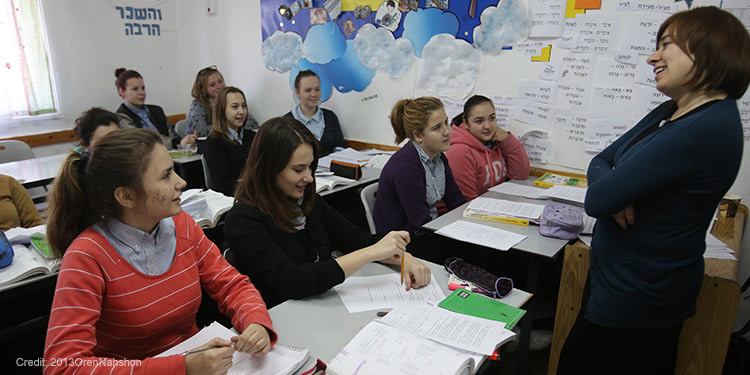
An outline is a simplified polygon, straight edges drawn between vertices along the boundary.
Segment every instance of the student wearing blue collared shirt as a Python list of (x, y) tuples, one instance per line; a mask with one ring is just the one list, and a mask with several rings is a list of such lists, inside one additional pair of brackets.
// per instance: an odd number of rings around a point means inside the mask
[(343, 148), (347, 147), (347, 143), (343, 135), (340, 124), (337, 117), (334, 112), (319, 107), (321, 95), (320, 82), (319, 78), (316, 73), (311, 70), (305, 70), (299, 72), (295, 80), (295, 93), (301, 103), (284, 116), (295, 118), (308, 128), (319, 142), (319, 156), (321, 157), (329, 154), (339, 147)]
[(230, 86), (220, 90), (216, 97), (213, 114), (213, 128), (204, 145), (204, 154), (213, 186), (207, 186), (228, 196), (233, 196), (235, 187), (245, 164), (254, 137), (256, 132), (244, 127), (248, 112), (244, 93), (238, 88)]
[(160, 134), (169, 141), (165, 141), (167, 147), (175, 148), (179, 145), (192, 145), (196, 144), (196, 137), (192, 134), (187, 135), (181, 139), (169, 125), (168, 121), (163, 109), (159, 106), (145, 104), (146, 94), (145, 85), (142, 76), (136, 71), (123, 68), (119, 68), (114, 72), (117, 79), (115, 83), (119, 95), (125, 100), (115, 112), (124, 114), (128, 116), (136, 127), (150, 129)]

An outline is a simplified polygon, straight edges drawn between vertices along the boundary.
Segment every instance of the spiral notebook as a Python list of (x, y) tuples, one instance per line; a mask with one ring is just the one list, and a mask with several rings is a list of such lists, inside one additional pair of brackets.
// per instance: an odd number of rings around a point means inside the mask
[[(292, 374), (304, 364), (309, 357), (309, 349), (298, 347), (277, 344), (265, 355), (260, 357), (249, 354), (238, 352), (234, 352), (233, 363), (227, 374), (238, 374), (268, 375), (273, 374), (277, 375)], [(181, 354), (203, 345), (215, 337), (219, 337), (228, 340), (237, 333), (216, 322), (214, 322), (183, 342), (155, 357), (162, 357)]]

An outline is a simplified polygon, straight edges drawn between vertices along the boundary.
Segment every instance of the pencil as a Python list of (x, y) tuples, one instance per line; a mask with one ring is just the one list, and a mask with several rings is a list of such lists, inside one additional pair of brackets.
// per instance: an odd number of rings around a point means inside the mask
[(401, 257), (401, 285), (403, 285), (404, 281), (404, 267), (405, 257), (403, 254)]

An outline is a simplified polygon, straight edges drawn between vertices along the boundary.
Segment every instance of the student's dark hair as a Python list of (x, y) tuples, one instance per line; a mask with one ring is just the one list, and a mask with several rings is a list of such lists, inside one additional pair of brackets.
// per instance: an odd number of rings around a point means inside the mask
[(458, 126), (467, 119), (470, 118), (470, 112), (474, 107), (483, 103), (489, 103), (494, 106), (492, 100), (487, 97), (480, 95), (472, 95), (465, 103), (463, 107), (463, 112), (452, 119), (451, 124)]
[(414, 99), (403, 99), (397, 102), (391, 111), (390, 120), (393, 129), (396, 134), (396, 142), (399, 143), (407, 138), (412, 139), (414, 130), (420, 132), (428, 125), (427, 122), (434, 111), (443, 108), (443, 104), (438, 98), (432, 97), (422, 97)]
[[(308, 128), (296, 119), (284, 117), (277, 117), (268, 120), (261, 125), (253, 141), (243, 173), (234, 193), (236, 200), (251, 207), (256, 207), (265, 214), (270, 216), (278, 228), (294, 234), (300, 212), (295, 209), (297, 203), (290, 200), (276, 185), (276, 177), (287, 165), (297, 147), (304, 143), (309, 144), (312, 148), (314, 158), (310, 167), (313, 174), (317, 167), (318, 159), (318, 142)], [(310, 183), (305, 188), (301, 210), (304, 215), (309, 214), (313, 207), (316, 193), (314, 183)]]
[(119, 126), (121, 118), (114, 113), (111, 112), (99, 107), (94, 107), (84, 112), (75, 121), (74, 133), (80, 140), (80, 144), (85, 147), (89, 147), (91, 138), (98, 127), (103, 126), (108, 126), (113, 123)]
[(298, 73), (295, 79), (294, 85), (295, 89), (295, 90), (299, 90), (301, 81), (302, 78), (309, 77), (315, 77), (319, 79), (319, 77), (314, 71), (310, 70), (303, 70)]
[(676, 45), (689, 56), (693, 56), (693, 75), (686, 85), (692, 90), (716, 90), (727, 93), (731, 98), (738, 99), (744, 95), (750, 81), (750, 36), (741, 22), (734, 16), (728, 12), (713, 6), (706, 6), (676, 13), (667, 18), (658, 30), (657, 37), (657, 46), (663, 35), (669, 30)]
[(228, 128), (228, 122), (226, 118), (226, 114), (227, 96), (232, 93), (240, 93), (245, 101), (245, 95), (239, 88), (232, 86), (228, 86), (221, 89), (217, 94), (215, 102), (212, 121), (213, 123), (211, 132), (209, 133), (209, 137), (222, 137), (227, 141), (231, 143), (237, 143), (229, 137)]
[(124, 90), (126, 89), (126, 83), (128, 79), (135, 78), (143, 78), (137, 71), (133, 70), (126, 69), (122, 67), (115, 70), (115, 75), (116, 79), (115, 84), (117, 88)]
[(209, 96), (207, 92), (207, 84), (209, 77), (215, 73), (221, 74), (215, 66), (209, 66), (198, 71), (191, 92), (192, 97), (197, 101), (204, 105), (207, 111), (206, 115), (207, 120), (212, 120), (212, 108)]
[(106, 216), (121, 218), (122, 208), (115, 198), (115, 190), (119, 187), (132, 188), (138, 196), (144, 196), (143, 176), (151, 160), (151, 153), (155, 146), (162, 145), (161, 137), (155, 132), (145, 129), (121, 129), (107, 134), (89, 150), (83, 153), (71, 152), (63, 163), (48, 198), (49, 212), (47, 223), (47, 238), (52, 250), (61, 256), (79, 233)]

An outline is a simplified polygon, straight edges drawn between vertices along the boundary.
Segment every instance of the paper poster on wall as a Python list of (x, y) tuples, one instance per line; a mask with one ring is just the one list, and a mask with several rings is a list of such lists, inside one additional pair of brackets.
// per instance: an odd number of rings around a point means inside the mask
[(628, 120), (624, 120), (620, 118), (615, 117), (604, 119), (589, 119), (586, 126), (585, 151), (592, 153), (599, 153), (632, 128), (633, 122)]
[(622, 36), (620, 44), (621, 49), (633, 51), (644, 55), (648, 55), (652, 53), (656, 47), (656, 38), (659, 27), (669, 15), (668, 13), (660, 13), (652, 12), (648, 13), (642, 12), (632, 12), (627, 14), (624, 23), (624, 29), (629, 31)]
[(545, 164), (549, 163), (549, 150), (551, 146), (551, 142), (548, 138), (548, 134), (546, 131), (535, 130), (524, 133), (519, 139), (520, 142), (526, 151), (531, 163), (538, 164)]
[(586, 116), (582, 114), (556, 113), (553, 117), (552, 125), (549, 133), (552, 146), (550, 154), (550, 163), (556, 164), (571, 168), (585, 170), (594, 154), (582, 152), (571, 152), (571, 150), (584, 150), (585, 144), (586, 129), (588, 120)]
[(566, 0), (530, 0), (529, 4), (530, 18), (530, 28), (529, 37), (544, 37), (553, 38), (562, 36), (564, 29), (565, 8)]
[(585, 14), (577, 17), (578, 44), (575, 50), (577, 52), (587, 53), (606, 54), (610, 53), (617, 38), (617, 33), (619, 26), (619, 18), (615, 15)]

